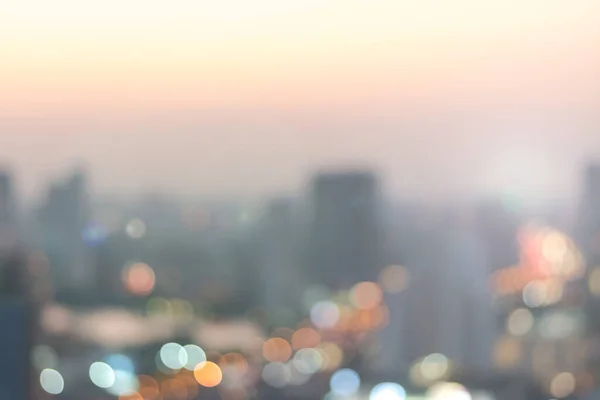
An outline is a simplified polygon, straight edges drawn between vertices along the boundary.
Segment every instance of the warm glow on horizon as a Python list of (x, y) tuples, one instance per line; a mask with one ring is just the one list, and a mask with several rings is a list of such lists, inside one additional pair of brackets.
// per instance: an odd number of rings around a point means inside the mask
[(115, 0), (84, 2), (72, 0), (11, 0), (0, 16), (1, 77), (4, 89), (0, 95), (0, 107), (39, 106), (59, 107), (137, 103), (160, 107), (295, 104), (344, 104), (370, 97), (393, 99), (423, 94), (479, 96), (480, 91), (509, 96), (522, 90), (522, 84), (541, 94), (547, 90), (579, 91), (585, 88), (598, 63), (593, 52), (600, 44), (596, 23), (600, 14), (600, 3), (593, 0), (582, 0), (575, 3), (560, 1), (495, 1), (457, 0), (453, 1), (363, 0), (248, 1), (240, 0), (119, 1)]

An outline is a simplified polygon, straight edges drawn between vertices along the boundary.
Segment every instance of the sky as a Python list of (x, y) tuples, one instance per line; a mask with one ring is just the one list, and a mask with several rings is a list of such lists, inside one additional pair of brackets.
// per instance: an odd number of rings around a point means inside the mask
[(0, 161), (14, 169), (20, 190), (27, 196), (39, 194), (48, 180), (62, 175), (73, 163), (88, 163), (95, 193), (125, 194), (162, 190), (188, 195), (261, 196), (300, 190), (315, 169), (348, 165), (371, 166), (381, 172), (387, 191), (395, 196), (429, 198), (460, 198), (507, 192), (531, 199), (576, 197), (582, 165), (600, 154), (600, 3), (596, 0), (301, 0), (170, 0), (89, 0), (0, 0)]

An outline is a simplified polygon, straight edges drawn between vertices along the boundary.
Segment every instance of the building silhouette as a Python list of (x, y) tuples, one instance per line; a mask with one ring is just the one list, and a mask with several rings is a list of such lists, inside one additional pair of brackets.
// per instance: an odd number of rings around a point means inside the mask
[(312, 183), (312, 219), (310, 229), (310, 239), (308, 280), (337, 289), (347, 288), (358, 282), (375, 279), (380, 261), (380, 244), (378, 209), (379, 199), (379, 187), (378, 180), (374, 173), (369, 171), (347, 171), (349, 172), (322, 173), (315, 176)]
[(43, 246), (51, 261), (53, 282), (56, 290), (84, 290), (93, 284), (94, 274), (91, 259), (91, 250), (83, 239), (84, 231), (89, 221), (89, 208), (87, 190), (87, 179), (85, 173), (81, 170), (76, 170), (65, 180), (52, 184), (38, 214)]

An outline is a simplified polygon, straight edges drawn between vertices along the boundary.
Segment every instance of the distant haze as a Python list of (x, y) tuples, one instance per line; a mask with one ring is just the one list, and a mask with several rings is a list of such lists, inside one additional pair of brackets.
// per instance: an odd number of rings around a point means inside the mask
[(414, 1), (402, 0), (315, 0), (300, 2), (290, 0), (142, 1), (9, 0), (0, 13), (0, 157), (14, 168), (24, 193), (33, 194), (47, 180), (81, 159), (89, 163), (95, 191), (103, 193), (137, 193), (155, 189), (172, 190), (179, 194), (255, 196), (300, 189), (308, 174), (322, 166), (348, 164), (371, 165), (381, 171), (390, 194), (407, 197), (452, 198), (507, 192), (534, 199), (551, 198), (567, 199), (576, 196), (580, 170), (585, 162), (600, 153), (600, 3), (596, 0), (489, 0)]

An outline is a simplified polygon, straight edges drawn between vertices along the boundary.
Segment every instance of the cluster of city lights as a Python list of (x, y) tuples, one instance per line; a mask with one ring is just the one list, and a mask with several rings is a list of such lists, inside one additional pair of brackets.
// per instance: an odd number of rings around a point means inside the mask
[[(359, 282), (348, 290), (332, 294), (327, 288), (315, 287), (308, 289), (305, 298), (308, 318), (300, 322), (295, 329), (284, 327), (273, 330), (268, 338), (262, 339), (258, 351), (250, 350), (240, 353), (221, 354), (206, 350), (195, 344), (164, 343), (156, 354), (156, 376), (137, 374), (133, 360), (125, 354), (111, 354), (89, 366), (89, 379), (94, 385), (121, 400), (135, 400), (161, 398), (194, 398), (202, 388), (218, 388), (223, 398), (236, 398), (227, 393), (244, 393), (261, 380), (268, 385), (279, 389), (307, 384), (316, 374), (327, 374), (329, 378), (329, 391), (324, 397), (328, 399), (367, 398), (371, 400), (405, 400), (418, 398), (409, 395), (403, 386), (394, 382), (383, 382), (369, 386), (363, 383), (359, 372), (344, 366), (352, 353), (347, 346), (354, 346), (369, 334), (383, 328), (388, 322), (389, 314), (384, 301), (385, 294), (397, 294), (407, 287), (408, 273), (402, 266), (391, 266), (382, 271), (379, 282)], [(425, 400), (473, 400), (468, 391), (458, 384), (447, 383), (452, 367), (450, 360), (440, 354), (432, 354), (414, 363), (410, 377), (413, 384), (426, 390)], [(56, 369), (56, 355), (50, 348), (41, 346), (36, 354), (42, 388), (49, 394), (60, 394), (66, 386), (62, 376)], [(149, 294), (155, 278), (151, 268), (144, 263), (132, 263), (125, 268), (123, 279), (132, 293)], [(151, 297), (147, 309), (149, 316), (173, 314), (175, 309), (182, 307), (177, 301)]]
[(585, 271), (585, 260), (572, 239), (565, 234), (552, 228), (531, 225), (525, 227), (518, 236), (521, 249), (521, 261), (518, 266), (502, 269), (495, 273), (492, 278), (492, 286), (495, 294), (502, 296), (511, 295), (522, 292), (524, 302), (531, 308), (546, 306), (558, 303), (562, 298), (565, 284), (582, 277)]
[[(543, 382), (547, 382), (546, 387), (548, 394), (555, 398), (566, 398), (575, 392), (578, 380), (571, 372), (556, 372), (560, 367), (550, 355), (557, 351), (556, 342), (575, 337), (583, 330), (583, 318), (580, 311), (550, 307), (560, 304), (565, 297), (569, 283), (581, 279), (584, 275), (586, 267), (582, 254), (569, 236), (553, 228), (534, 225), (528, 225), (520, 232), (521, 261), (519, 265), (498, 271), (492, 278), (492, 284), (495, 295), (502, 297), (519, 298), (516, 303), (521, 305), (509, 311), (505, 322), (506, 334), (497, 341), (494, 351), (494, 358), (496, 365), (502, 368), (515, 368), (526, 354), (531, 353), (534, 374)], [(590, 293), (595, 296), (600, 296), (600, 270), (593, 270), (589, 273), (588, 288)], [(565, 350), (574, 355), (574, 350)]]

